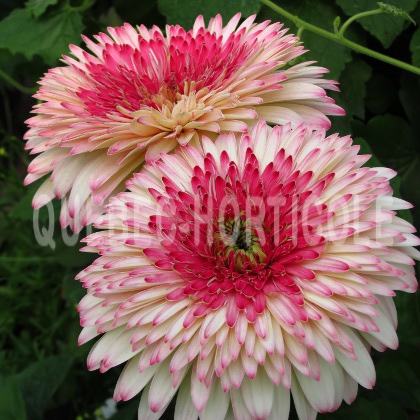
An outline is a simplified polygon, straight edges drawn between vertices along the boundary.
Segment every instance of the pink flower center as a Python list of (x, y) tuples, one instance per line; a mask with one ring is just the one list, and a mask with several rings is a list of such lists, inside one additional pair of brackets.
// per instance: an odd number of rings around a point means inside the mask
[(202, 311), (217, 309), (228, 301), (234, 301), (237, 309), (246, 311), (247, 318), (252, 322), (265, 308), (267, 295), (280, 294), (287, 297), (293, 305), (303, 305), (302, 289), (296, 284), (296, 276), (305, 281), (312, 281), (315, 277), (314, 273), (305, 267), (305, 261), (317, 259), (325, 246), (325, 239), (316, 233), (316, 227), (331, 217), (326, 206), (313, 204), (323, 187), (332, 179), (328, 176), (307, 188), (312, 178), (312, 172), (302, 173), (292, 170), (291, 157), (286, 157), (283, 149), (278, 153), (274, 161), (261, 173), (258, 162), (251, 149), (247, 150), (246, 167), (241, 172), (235, 162), (229, 162), (226, 152), (222, 152), (220, 169), (211, 155), (205, 156), (204, 169), (195, 166), (191, 183), (191, 192), (179, 191), (179, 187), (166, 177), (162, 179), (165, 186), (165, 194), (149, 189), (164, 214), (151, 217), (149, 225), (151, 232), (159, 237), (164, 251), (152, 248), (144, 249), (146, 256), (153, 259), (159, 268), (176, 271), (186, 284), (168, 295), (168, 299), (175, 300), (190, 296), (203, 303)]
[(177, 35), (172, 35), (168, 41), (161, 33), (155, 32), (149, 41), (138, 35), (138, 49), (128, 44), (106, 44), (100, 61), (91, 57), (87, 66), (88, 72), (86, 76), (90, 77), (93, 87), (82, 89), (78, 94), (91, 114), (97, 116), (102, 116), (118, 112), (117, 107), (122, 107), (133, 113), (143, 107), (161, 108), (167, 102), (176, 103), (185, 95), (203, 90), (209, 91), (222, 87), (231, 76), (236, 72), (255, 49), (255, 43), (240, 43), (244, 31), (230, 36), (226, 41), (202, 28), (193, 37), (192, 30), (188, 32), (177, 26), (173, 31)]

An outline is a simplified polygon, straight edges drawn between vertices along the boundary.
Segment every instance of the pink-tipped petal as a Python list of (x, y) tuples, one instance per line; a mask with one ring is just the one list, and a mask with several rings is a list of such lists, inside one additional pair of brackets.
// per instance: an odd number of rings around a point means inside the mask
[[(329, 136), (310, 127), (288, 125), (272, 128), (261, 120), (247, 134), (223, 133), (215, 139), (203, 138), (201, 144), (180, 146), (173, 154), (160, 154), (160, 160), (148, 162), (127, 184), (129, 190), (112, 199), (96, 226), (99, 230), (85, 238), (84, 252), (97, 252), (100, 256), (76, 277), (88, 291), (78, 306), (83, 331), (80, 337), (81, 344), (104, 332), (88, 356), (88, 367), (103, 372), (120, 363), (128, 362), (118, 381), (114, 396), (117, 401), (130, 399), (143, 389), (139, 410), (140, 418), (159, 419), (179, 388), (175, 412), (175, 420), (218, 419), (287, 419), (292, 395), (299, 418), (314, 419), (318, 413), (337, 410), (343, 400), (350, 403), (356, 398), (358, 384), (371, 389), (375, 382), (375, 369), (369, 351), (371, 347), (379, 351), (398, 347), (396, 310), (393, 298), (396, 289), (412, 293), (417, 287), (413, 258), (420, 258), (413, 246), (419, 242), (410, 223), (399, 220), (392, 208), (407, 205), (389, 199), (391, 174), (385, 169), (368, 167), (349, 137)], [(221, 30), (219, 17), (213, 24), (215, 33)], [(69, 206), (80, 209), (71, 193)], [(86, 172), (90, 162), (80, 172)]]

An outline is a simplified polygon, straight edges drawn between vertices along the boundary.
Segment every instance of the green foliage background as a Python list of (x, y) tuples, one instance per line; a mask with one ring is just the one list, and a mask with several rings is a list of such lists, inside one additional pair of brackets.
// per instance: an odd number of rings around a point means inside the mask
[[(24, 122), (34, 102), (30, 95), (22, 92), (0, 77), (0, 420), (101, 418), (100, 408), (111, 395), (119, 373), (118, 367), (105, 374), (86, 371), (85, 360), (91, 344), (78, 348), (77, 343), (79, 328), (76, 305), (85, 292), (73, 278), (76, 273), (90, 262), (92, 257), (78, 252), (78, 245), (67, 247), (57, 223), (59, 205), (55, 205), (54, 247), (38, 245), (34, 237), (31, 199), (37, 187), (24, 188), (22, 184), (29, 158), (23, 147)], [(82, 1), (58, 0), (0, 0), (0, 70), (27, 87), (33, 87), (48, 67), (58, 65), (61, 54), (68, 53), (68, 43), (81, 44), (80, 34), (92, 35), (126, 21), (133, 24), (160, 25), (174, 22), (189, 27), (200, 12), (208, 19), (219, 11), (226, 20), (239, 10), (245, 15), (258, 13), (258, 20), (285, 20), (255, 0), (86, 0)], [(365, 152), (374, 153), (370, 165), (384, 164), (397, 170), (400, 176), (394, 183), (395, 192), (416, 205), (411, 214), (406, 212), (403, 216), (420, 226), (420, 77), (354, 53), (346, 47), (305, 31), (302, 40), (309, 51), (304, 57), (331, 69), (331, 77), (340, 81), (342, 91), (334, 97), (347, 111), (347, 117), (333, 119), (332, 132), (351, 133)], [(374, 391), (362, 391), (352, 406), (344, 404), (335, 414), (319, 415), (326, 419), (420, 419), (420, 294), (410, 295), (399, 294), (396, 299), (399, 312), (400, 349), (374, 355), (378, 376)], [(420, 67), (420, 29), (397, 17), (380, 15), (366, 18), (352, 25), (346, 34), (351, 40)], [(278, 4), (301, 18), (331, 31), (334, 18), (339, 15), (344, 19), (358, 12), (376, 8), (376, 0), (278, 0)], [(138, 399), (120, 406), (113, 420), (130, 420), (136, 417)], [(390, 2), (410, 12), (416, 21), (420, 23), (420, 0), (395, 0)], [(48, 228), (48, 213), (41, 210), (40, 221)], [(169, 406), (165, 418), (173, 419), (173, 407)], [(293, 22), (284, 22), (296, 33)]]

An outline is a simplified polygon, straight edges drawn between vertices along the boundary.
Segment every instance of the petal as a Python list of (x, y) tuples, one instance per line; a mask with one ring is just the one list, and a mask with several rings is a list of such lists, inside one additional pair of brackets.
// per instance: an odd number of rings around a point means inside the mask
[(247, 407), (249, 412), (254, 418), (262, 419), (267, 419), (270, 414), (273, 402), (274, 390), (274, 386), (266, 375), (263, 369), (259, 369), (254, 379), (250, 379), (246, 376), (242, 383), (241, 388), (244, 402)]
[(199, 414), (195, 408), (192, 402), (190, 394), (190, 378), (188, 378), (183, 380), (179, 388), (175, 407), (174, 420), (197, 420)]
[(170, 358), (168, 357), (160, 364), (158, 369), (155, 374), (151, 383), (148, 398), (148, 403), (151, 411), (155, 412), (159, 412), (163, 409), (169, 404), (178, 389), (173, 387), (171, 379), (171, 376), (169, 372)]
[(224, 392), (220, 383), (217, 380), (213, 386), (213, 390), (209, 398), (205, 407), (200, 413), (200, 420), (207, 420), (224, 419), (229, 407), (230, 403), (230, 398), (229, 393)]
[(376, 380), (376, 375), (374, 366), (370, 355), (361, 341), (351, 329), (343, 325), (342, 327), (351, 339), (354, 346), (354, 351), (357, 359), (353, 360), (342, 353), (338, 347), (334, 347), (334, 353), (338, 362), (340, 363), (346, 372), (365, 388), (372, 389)]
[(317, 413), (307, 400), (304, 393), (301, 388), (297, 380), (296, 376), (292, 373), (292, 377), (291, 390), (293, 397), (293, 399), (297, 414), (299, 419), (311, 420), (315, 420), (317, 416)]
[(166, 409), (169, 404), (170, 400), (160, 411), (156, 412), (151, 411), (148, 404), (148, 397), (151, 384), (149, 383), (145, 389), (143, 391), (140, 402), (138, 410), (138, 419), (145, 420), (156, 420), (160, 419), (160, 418)]
[(285, 388), (281, 385), (274, 387), (273, 406), (268, 420), (288, 420), (289, 416), (290, 408), (290, 390)]

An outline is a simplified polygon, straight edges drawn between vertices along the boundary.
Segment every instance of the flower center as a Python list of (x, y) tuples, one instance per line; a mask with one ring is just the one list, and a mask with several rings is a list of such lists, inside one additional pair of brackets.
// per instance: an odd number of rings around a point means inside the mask
[[(184, 145), (193, 140), (198, 141), (197, 129), (205, 129), (209, 131), (219, 131), (220, 127), (215, 123), (223, 118), (223, 113), (219, 110), (215, 110), (213, 105), (206, 106), (205, 99), (209, 92), (207, 88), (196, 91), (196, 83), (192, 81), (186, 80), (184, 84), (184, 93), (175, 92), (163, 87), (158, 94), (153, 96), (153, 100), (147, 107), (142, 107), (135, 112), (119, 107), (120, 112), (133, 119), (131, 126), (131, 130), (135, 133), (147, 139), (154, 136), (163, 136), (167, 139), (177, 139), (179, 144)], [(228, 98), (224, 94), (224, 99), (225, 103), (236, 100), (234, 94)]]
[[(169, 216), (152, 219), (150, 226), (152, 230), (162, 232), (162, 245), (166, 251), (145, 250), (145, 255), (150, 258), (158, 259), (157, 266), (176, 271), (184, 282), (179, 288), (168, 294), (168, 300), (176, 300), (188, 296), (194, 297), (200, 305), (193, 315), (197, 316), (226, 304), (228, 325), (233, 327), (240, 311), (244, 310), (248, 321), (254, 322), (265, 309), (267, 296), (281, 296), (296, 307), (303, 305), (303, 296), (298, 280), (311, 282), (315, 277), (314, 271), (306, 267), (305, 262), (319, 258), (326, 244), (325, 238), (317, 233), (317, 226), (329, 220), (331, 213), (326, 205), (311, 205), (306, 209), (307, 198), (326, 185), (324, 179), (312, 185), (312, 189), (304, 190), (312, 173), (291, 172), (292, 160), (281, 151), (275, 156), (275, 164), (268, 165), (261, 174), (258, 160), (252, 150), (248, 148), (240, 169), (236, 162), (230, 161), (227, 152), (221, 152), (220, 165), (210, 153), (206, 154), (202, 166), (194, 167), (191, 182), (191, 191), (185, 192), (166, 175), (162, 179), (166, 189), (162, 193), (150, 188), (151, 193)], [(176, 223), (173, 234), (169, 232), (175, 219)]]
[(238, 272), (253, 268), (264, 263), (266, 259), (266, 255), (262, 249), (257, 232), (254, 228), (250, 219), (245, 219), (241, 217), (233, 218), (221, 219), (219, 223), (220, 229), (215, 235), (215, 241), (218, 257), (221, 258), (225, 266), (230, 266), (233, 260), (234, 269)]
[(253, 242), (255, 242), (255, 236), (252, 232), (249, 225), (248, 220), (236, 219), (228, 219), (223, 223), (224, 230), (223, 234), (226, 245), (230, 248), (247, 251), (250, 248)]

